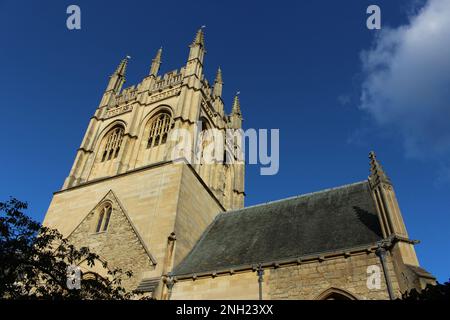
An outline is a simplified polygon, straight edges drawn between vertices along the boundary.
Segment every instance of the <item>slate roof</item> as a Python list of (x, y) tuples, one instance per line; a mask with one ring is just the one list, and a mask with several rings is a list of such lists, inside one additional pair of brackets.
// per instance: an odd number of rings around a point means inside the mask
[(136, 290), (140, 292), (153, 292), (159, 283), (159, 278), (145, 278), (147, 279), (142, 279), (138, 286)]
[(419, 266), (415, 266), (407, 264), (406, 265), (407, 267), (420, 278), (427, 278), (436, 280), (436, 278), (431, 274), (423, 268)]
[(276, 261), (324, 252), (331, 252), (374, 243), (382, 238), (381, 231), (373, 200), (370, 191), (368, 181), (361, 182), (326, 190), (219, 214), (206, 231), (190, 253), (173, 271), (174, 275), (183, 275), (232, 269), (232, 267)]

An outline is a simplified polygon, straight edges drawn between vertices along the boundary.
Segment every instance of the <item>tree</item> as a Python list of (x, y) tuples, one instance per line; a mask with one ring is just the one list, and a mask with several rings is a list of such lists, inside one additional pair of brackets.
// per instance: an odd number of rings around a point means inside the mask
[[(102, 278), (96, 274), (88, 279), (81, 279), (81, 289), (70, 289), (68, 285), (68, 270), (82, 261), (86, 262), (90, 268), (100, 260), (98, 255), (92, 252), (86, 247), (77, 248), (61, 235), (57, 230), (46, 227), (28, 217), (22, 212), (28, 207), (27, 203), (12, 198), (5, 202), (0, 202), (0, 298), (9, 299), (129, 299), (136, 293), (125, 290), (121, 285), (122, 279), (126, 277), (131, 277), (132, 273), (128, 271), (124, 272), (117, 268), (108, 271), (108, 279)], [(103, 267), (107, 270), (107, 262), (103, 262)]]
[(407, 292), (402, 295), (402, 299), (405, 300), (415, 301), (420, 300), (450, 300), (450, 281), (443, 284), (437, 283), (436, 285), (428, 284), (423, 290), (419, 291), (415, 289)]

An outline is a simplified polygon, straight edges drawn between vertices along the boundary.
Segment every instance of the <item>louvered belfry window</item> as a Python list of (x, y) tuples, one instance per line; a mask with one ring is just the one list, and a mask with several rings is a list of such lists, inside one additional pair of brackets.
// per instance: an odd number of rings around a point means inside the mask
[(108, 161), (117, 157), (119, 153), (121, 144), (122, 142), (124, 130), (123, 127), (119, 126), (114, 128), (113, 128), (108, 134), (106, 138), (106, 144), (105, 144), (103, 153), (101, 161), (102, 162)]
[(152, 148), (164, 144), (167, 140), (168, 132), (170, 129), (171, 122), (171, 118), (169, 114), (164, 112), (159, 114), (155, 117), (151, 123), (149, 132), (149, 136), (147, 144), (147, 148)]

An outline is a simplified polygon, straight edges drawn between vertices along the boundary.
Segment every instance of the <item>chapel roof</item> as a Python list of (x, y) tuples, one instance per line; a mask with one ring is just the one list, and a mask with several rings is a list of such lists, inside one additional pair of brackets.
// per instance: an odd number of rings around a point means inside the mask
[(307, 194), (219, 214), (207, 229), (189, 254), (173, 271), (173, 275), (182, 275), (203, 273), (224, 270), (245, 265), (249, 265), (281, 260), (328, 252), (343, 250), (349, 248), (373, 244), (382, 239), (382, 234), (368, 180), (335, 188)]

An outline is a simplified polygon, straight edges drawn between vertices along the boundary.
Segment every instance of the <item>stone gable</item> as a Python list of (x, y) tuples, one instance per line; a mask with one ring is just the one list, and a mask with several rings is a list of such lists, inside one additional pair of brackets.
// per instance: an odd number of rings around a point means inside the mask
[[(141, 278), (143, 272), (153, 270), (156, 262), (142, 241), (126, 212), (113, 192), (109, 191), (93, 210), (88, 214), (68, 237), (77, 247), (85, 246), (89, 248), (100, 256), (102, 260), (107, 261), (109, 268), (120, 268), (124, 271), (131, 270), (133, 273), (133, 277), (124, 281), (122, 286), (132, 290), (136, 288)], [(106, 231), (95, 232), (99, 219), (99, 209), (107, 202), (112, 203), (112, 211)]]

